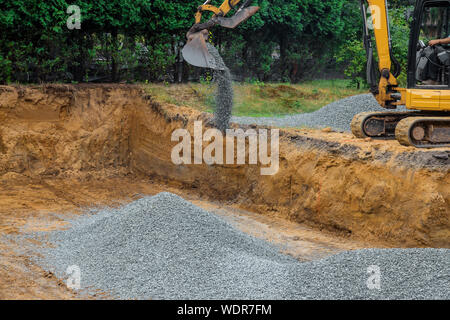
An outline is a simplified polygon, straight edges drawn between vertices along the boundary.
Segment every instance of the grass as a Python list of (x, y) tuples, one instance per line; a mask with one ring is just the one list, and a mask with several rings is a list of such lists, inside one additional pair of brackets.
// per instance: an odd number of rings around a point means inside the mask
[[(240, 116), (251, 116), (255, 117), (270, 116), (279, 116), (299, 113), (312, 112), (320, 108), (333, 101), (341, 99), (348, 96), (367, 92), (367, 89), (361, 89), (351, 88), (348, 80), (315, 80), (297, 84), (275, 83), (234, 83), (234, 102), (233, 115)], [(146, 91), (158, 102), (190, 107), (202, 111), (213, 112), (215, 103), (214, 98), (215, 87), (213, 83), (190, 83), (188, 84), (171, 85), (157, 84), (144, 84)]]

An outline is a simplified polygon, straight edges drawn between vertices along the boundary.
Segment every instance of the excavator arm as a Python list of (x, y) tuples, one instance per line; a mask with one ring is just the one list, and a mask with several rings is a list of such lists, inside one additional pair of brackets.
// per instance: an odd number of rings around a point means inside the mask
[(239, 0), (225, 0), (220, 7), (213, 7), (215, 6), (208, 4), (212, 1), (211, 0), (207, 0), (204, 4), (198, 7), (197, 12), (195, 15), (195, 22), (196, 24), (200, 24), (203, 12), (208, 11), (213, 12), (215, 17), (223, 17), (230, 11), (235, 8), (235, 6), (241, 1)]
[[(182, 51), (183, 56), (186, 61), (195, 66), (214, 69), (220, 69), (221, 67), (216, 65), (214, 58), (210, 54), (207, 49), (206, 42), (209, 36), (208, 29), (216, 25), (219, 25), (226, 28), (234, 28), (256, 13), (260, 8), (256, 6), (248, 6), (251, 0), (245, 0), (237, 10), (235, 14), (229, 18), (224, 17), (239, 4), (242, 0), (224, 0), (220, 7), (216, 7), (210, 4), (211, 0), (207, 0), (204, 4), (198, 7), (195, 16), (195, 23), (190, 29), (187, 34), (187, 42)], [(213, 12), (212, 16), (207, 22), (201, 23), (202, 17), (204, 12)]]
[[(390, 109), (396, 108), (396, 105), (403, 104), (401, 92), (403, 90), (398, 88), (397, 78), (401, 71), (400, 65), (392, 55), (387, 4), (386, 0), (361, 0), (361, 10), (363, 18), (364, 29), (363, 27), (364, 44), (367, 56), (367, 80), (371, 90), (376, 99), (381, 106)], [(374, 54), (370, 30), (372, 28), (375, 39), (378, 61), (378, 69), (375, 63)]]

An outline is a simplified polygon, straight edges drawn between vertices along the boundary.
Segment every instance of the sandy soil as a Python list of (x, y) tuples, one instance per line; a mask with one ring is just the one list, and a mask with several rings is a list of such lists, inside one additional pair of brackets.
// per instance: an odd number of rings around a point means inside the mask
[[(260, 176), (259, 166), (243, 165), (209, 165), (175, 166), (169, 158), (174, 143), (169, 139), (174, 129), (185, 128), (192, 131), (194, 120), (210, 121), (211, 116), (188, 108), (157, 104), (137, 86), (117, 85), (53, 85), (33, 87), (18, 87), (0, 86), (0, 236), (63, 227), (65, 222), (51, 213), (82, 214), (84, 209), (93, 206), (117, 206), (148, 194), (170, 191), (222, 216), (243, 231), (279, 244), (285, 252), (305, 261), (320, 258), (340, 251), (366, 247), (450, 247), (450, 161), (436, 156), (449, 150), (418, 150), (401, 146), (392, 141), (385, 142), (356, 139), (347, 134), (314, 130), (280, 130), (280, 171), (274, 176)], [(100, 292), (94, 297), (83, 297), (67, 289), (64, 283), (32, 264), (29, 257), (19, 253), (17, 245), (0, 241), (0, 298), (45, 299), (103, 298), (108, 294)]]
[[(164, 191), (173, 192), (208, 210), (215, 212), (231, 223), (237, 228), (254, 236), (271, 241), (280, 246), (281, 250), (303, 261), (321, 258), (341, 251), (374, 246), (374, 244), (360, 242), (315, 230), (294, 222), (275, 216), (264, 216), (221, 203), (208, 201), (200, 198), (188, 190), (168, 185), (163, 182), (131, 176), (104, 179), (100, 177), (87, 180), (50, 178), (33, 181), (17, 174), (14, 178), (1, 181), (0, 186), (0, 235), (45, 231), (66, 227), (66, 223), (61, 217), (57, 217), (52, 213), (66, 214), (68, 218), (75, 214), (82, 214), (87, 207), (118, 206), (147, 195), (151, 195)], [(0, 299), (99, 299), (108, 297), (107, 293), (101, 292), (94, 296), (84, 296), (68, 289), (63, 281), (57, 279), (51, 274), (34, 265), (29, 256), (21, 255), (16, 243), (0, 242)], [(380, 243), (377, 247), (384, 247)]]

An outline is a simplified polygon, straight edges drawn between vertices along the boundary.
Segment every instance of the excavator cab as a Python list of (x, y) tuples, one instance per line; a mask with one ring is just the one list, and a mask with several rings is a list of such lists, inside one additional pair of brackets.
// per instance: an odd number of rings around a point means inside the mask
[[(187, 42), (182, 51), (183, 58), (190, 64), (199, 67), (219, 70), (224, 67), (217, 65), (214, 58), (208, 51), (206, 43), (208, 39), (209, 35), (208, 29), (216, 25), (219, 25), (223, 27), (233, 29), (253, 15), (260, 9), (256, 6), (249, 6), (250, 0), (245, 0), (238, 9), (237, 6), (241, 0), (225, 0), (219, 8), (215, 7), (210, 4), (211, 0), (207, 0), (204, 4), (198, 7), (195, 17), (195, 23), (187, 33)], [(213, 12), (212, 17), (207, 21), (201, 24), (201, 20), (204, 12)], [(237, 10), (231, 18), (225, 18), (225, 15), (233, 9)]]
[(431, 46), (427, 44), (434, 39), (445, 39), (450, 37), (450, 4), (447, 0), (442, 2), (428, 3), (424, 5), (418, 18), (420, 19), (418, 34), (412, 34), (412, 37), (418, 37), (417, 47), (415, 61), (416, 59), (415, 79), (411, 79), (411, 88), (414, 83), (416, 88), (431, 88), (435, 87), (441, 89), (446, 89), (450, 84), (449, 78), (450, 66), (450, 43), (442, 43)]

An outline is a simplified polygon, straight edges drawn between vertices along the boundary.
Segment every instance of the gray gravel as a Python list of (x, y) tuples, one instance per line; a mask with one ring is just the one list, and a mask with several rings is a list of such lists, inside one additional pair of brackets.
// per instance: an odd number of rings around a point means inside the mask
[[(361, 94), (342, 99), (331, 103), (312, 113), (307, 113), (291, 115), (280, 117), (232, 117), (231, 121), (240, 124), (251, 124), (264, 125), (278, 127), (297, 127), (320, 128), (329, 127), (337, 131), (350, 131), (350, 123), (354, 115), (362, 112), (371, 111), (390, 111), (379, 106), (372, 94)], [(407, 110), (402, 106), (395, 110), (402, 111)]]
[[(308, 299), (437, 299), (450, 299), (450, 249), (365, 249), (341, 253), (321, 260), (305, 263), (295, 269), (300, 271), (294, 280), (297, 291), (295, 296)], [(379, 266), (380, 276), (380, 289), (369, 289), (367, 283), (372, 275), (367, 268), (372, 266)]]
[[(123, 299), (448, 299), (450, 282), (450, 249), (371, 249), (346, 252), (317, 261), (302, 263), (289, 256), (282, 254), (275, 245), (252, 237), (236, 229), (216, 215), (200, 208), (171, 193), (161, 193), (155, 196), (142, 198), (118, 209), (107, 209), (73, 220), (71, 228), (46, 234), (53, 247), (39, 248), (42, 257), (35, 260), (45, 269), (51, 271), (61, 278), (66, 278), (65, 269), (72, 264), (81, 268), (81, 284), (83, 288), (97, 288)], [(380, 289), (368, 289), (366, 283), (369, 276), (366, 269), (372, 265), (379, 265), (381, 274)], [(42, 233), (33, 237), (42, 237)]]

